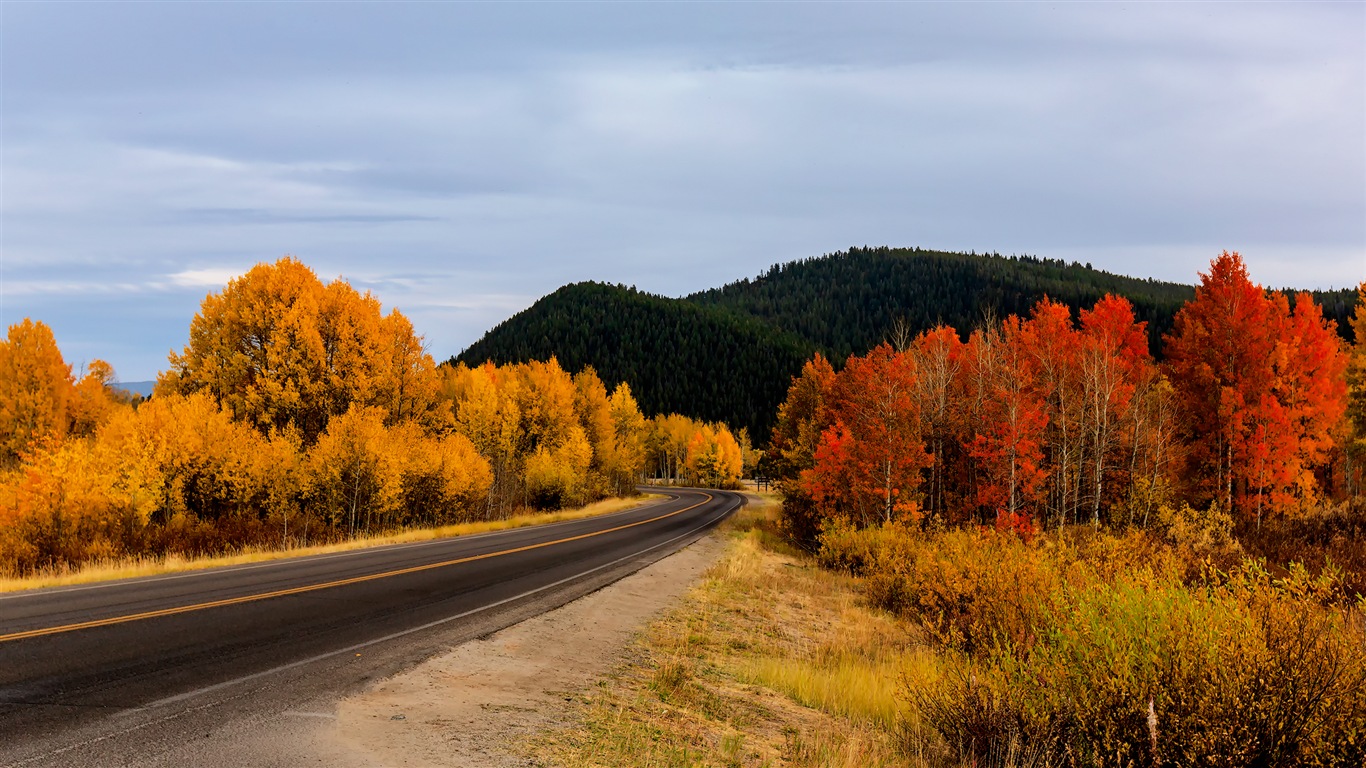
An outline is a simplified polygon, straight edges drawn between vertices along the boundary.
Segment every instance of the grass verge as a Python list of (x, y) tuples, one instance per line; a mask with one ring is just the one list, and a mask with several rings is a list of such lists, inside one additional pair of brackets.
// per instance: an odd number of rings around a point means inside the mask
[(598, 516), (626, 510), (660, 497), (655, 493), (635, 497), (606, 499), (580, 508), (551, 512), (516, 515), (502, 520), (466, 523), (430, 528), (419, 528), (321, 545), (270, 549), (250, 548), (236, 554), (191, 558), (177, 555), (93, 562), (69, 571), (46, 572), (19, 578), (0, 578), (0, 593), (59, 586), (65, 586), (156, 575), (362, 549), (386, 545), (457, 537)]
[(785, 547), (772, 532), (778, 508), (770, 498), (739, 511), (722, 529), (731, 538), (728, 550), (679, 608), (649, 627), (639, 639), (629, 661), (596, 687), (582, 728), (549, 734), (526, 747), (537, 763), (582, 768), (590, 766), (915, 766), (898, 747), (895, 734), (909, 715), (897, 684), (908, 676), (932, 681), (938, 673), (935, 660), (902, 623), (864, 604), (851, 577), (817, 568)]

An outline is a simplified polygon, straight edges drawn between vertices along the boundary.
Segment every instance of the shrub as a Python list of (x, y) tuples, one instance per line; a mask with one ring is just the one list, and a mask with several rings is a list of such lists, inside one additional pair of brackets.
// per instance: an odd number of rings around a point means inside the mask
[(951, 662), (938, 682), (907, 687), (921, 737), (928, 730), (949, 764), (1095, 766), (1099, 765), (1356, 766), (1366, 757), (1366, 635), (1362, 605), (1341, 606), (1342, 570), (1294, 566), (1272, 573), (1260, 560), (1241, 558), (1223, 572), (1206, 559), (1194, 578), (1190, 571), (1195, 553), (1229, 546), (1224, 522), (1186, 510), (1169, 513), (1163, 540), (1135, 531), (1119, 536), (1086, 528), (1061, 532), (1028, 544), (1012, 535), (979, 529), (925, 534), (891, 526), (864, 530), (830, 527), (822, 537), (821, 563), (860, 574), (869, 600), (927, 628), (933, 643)]

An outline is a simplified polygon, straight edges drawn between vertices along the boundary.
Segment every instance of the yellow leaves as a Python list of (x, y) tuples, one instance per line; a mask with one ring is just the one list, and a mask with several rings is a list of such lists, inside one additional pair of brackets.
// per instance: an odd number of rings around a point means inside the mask
[(9, 327), (7, 340), (0, 342), (0, 465), (11, 464), (37, 439), (50, 435), (64, 435), (67, 430), (67, 414), (72, 385), (70, 366), (65, 363), (48, 326), (26, 318), (20, 323)]
[(100, 424), (104, 423), (114, 410), (120, 406), (110, 389), (114, 379), (114, 371), (110, 363), (97, 359), (90, 363), (85, 374), (75, 385), (71, 393), (69, 409), (70, 432), (77, 436), (90, 436)]
[(353, 405), (346, 413), (331, 420), (326, 431), (308, 454), (306, 494), (316, 508), (332, 525), (346, 529), (349, 535), (362, 528), (367, 530), (377, 521), (382, 524), (394, 514), (401, 499), (402, 464), (393, 437), (384, 426), (384, 412), (379, 408)]
[(584, 503), (587, 499), (587, 479), (589, 467), (593, 455), (591, 446), (582, 428), (572, 424), (560, 444), (542, 444), (526, 459), (525, 480), (529, 496), (534, 506), (545, 508), (553, 508)]
[(654, 419), (649, 444), (660, 452), (661, 468), (666, 476), (677, 479), (679, 471), (688, 483), (708, 487), (729, 487), (739, 479), (743, 471), (743, 452), (739, 443), (724, 424), (696, 421), (674, 414)]
[(455, 433), (443, 437), (430, 439), (425, 442), (435, 448), (429, 455), (434, 456), (437, 462), (428, 465), (429, 470), (434, 470), (439, 481), (445, 507), (471, 507), (488, 492), (492, 477), (489, 462), (478, 454), (470, 440), (463, 435)]
[[(646, 457), (646, 440), (650, 427), (625, 382), (610, 393), (591, 367), (571, 376), (554, 359), (498, 367), (490, 363), (473, 368), (461, 364), (441, 367), (440, 396), (451, 403), (453, 429), (468, 438), (492, 466), (491, 510), (521, 503), (544, 508), (589, 501), (611, 493), (622, 493), (639, 481)], [(679, 465), (686, 449), (686, 434), (677, 449)]]
[[(592, 368), (570, 376), (555, 359), (505, 366), (436, 366), (408, 319), (339, 279), (325, 285), (306, 265), (290, 257), (260, 265), (205, 298), (190, 327), (189, 341), (158, 380), (155, 396), (131, 408), (112, 392), (113, 368), (99, 360), (75, 383), (46, 325), (25, 320), (0, 345), (0, 522), (0, 572), (87, 559), (94, 553), (207, 552), (247, 545), (332, 537), (417, 523), (440, 524), (463, 518), (500, 515), (531, 505), (556, 508), (626, 491), (641, 478), (649, 427), (627, 384), (609, 392)], [(721, 483), (739, 474), (742, 450), (724, 426), (707, 425), (705, 475)], [(669, 441), (676, 478), (700, 424), (672, 416)]]
[(382, 408), (386, 423), (431, 417), (438, 384), (433, 363), (406, 318), (395, 310), (384, 316), (379, 301), (368, 293), (360, 294), (342, 279), (324, 285), (310, 268), (287, 256), (272, 264), (261, 264), (229, 283), (222, 293), (207, 296), (191, 326), (189, 343), (180, 354), (170, 355), (171, 369), (158, 380), (158, 394), (207, 392), (239, 418), (252, 424), (264, 434), (272, 428), (294, 427), (309, 444), (326, 429), (329, 419), (346, 412), (353, 403)]
[(492, 479), (489, 462), (479, 455), (471, 441), (461, 434), (431, 435), (410, 421), (386, 428), (383, 408), (354, 406), (348, 412), (332, 420), (323, 436), (308, 453), (304, 466), (304, 493), (310, 508), (329, 523), (350, 533), (360, 530), (384, 529), (415, 522), (438, 524), (451, 522), (486, 496)]

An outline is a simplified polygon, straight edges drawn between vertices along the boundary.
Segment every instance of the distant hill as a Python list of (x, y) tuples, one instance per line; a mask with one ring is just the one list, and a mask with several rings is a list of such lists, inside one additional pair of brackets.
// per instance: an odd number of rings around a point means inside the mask
[[(473, 365), (488, 360), (504, 363), (556, 355), (569, 370), (592, 364), (606, 381), (629, 381), (646, 413), (673, 411), (748, 427), (757, 444), (766, 441), (776, 407), (803, 361), (819, 349), (838, 364), (849, 355), (862, 353), (885, 339), (899, 320), (913, 333), (947, 322), (966, 335), (987, 316), (1025, 315), (1045, 295), (1079, 310), (1111, 292), (1128, 298), (1147, 325), (1155, 355), (1177, 309), (1194, 295), (1194, 286), (1111, 274), (1082, 264), (1025, 256), (986, 255), (885, 248), (861, 248), (773, 266), (761, 275), (674, 300), (618, 286), (584, 283), (563, 287), (497, 327), (454, 359)], [(1355, 289), (1314, 293), (1345, 338), (1349, 337), (1347, 322), (1355, 303)]]
[(556, 356), (565, 368), (574, 372), (591, 364), (608, 386), (627, 381), (645, 414), (675, 412), (749, 428), (756, 440), (765, 441), (771, 428), (775, 404), (784, 397), (791, 376), (815, 350), (813, 346), (764, 322), (689, 302), (647, 294), (631, 288), (589, 282), (566, 285), (496, 327), (453, 360), (476, 365), (488, 360), (506, 364)]
[(139, 395), (145, 398), (150, 396), (155, 386), (156, 381), (140, 381), (136, 382), (119, 382), (114, 384), (113, 389), (122, 390), (132, 395)]

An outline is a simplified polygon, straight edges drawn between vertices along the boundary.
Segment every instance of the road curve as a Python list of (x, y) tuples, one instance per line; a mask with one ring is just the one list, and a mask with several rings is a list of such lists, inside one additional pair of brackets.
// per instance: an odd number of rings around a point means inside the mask
[(739, 494), (691, 489), (648, 489), (668, 494), (666, 499), (605, 516), (494, 533), (129, 580), (0, 595), (0, 765), (125, 765), (163, 762), (213, 764), (224, 756), (196, 755), (188, 744), (217, 730), (331, 701), (453, 645), (491, 632), (589, 593), (690, 543), (744, 503)]

